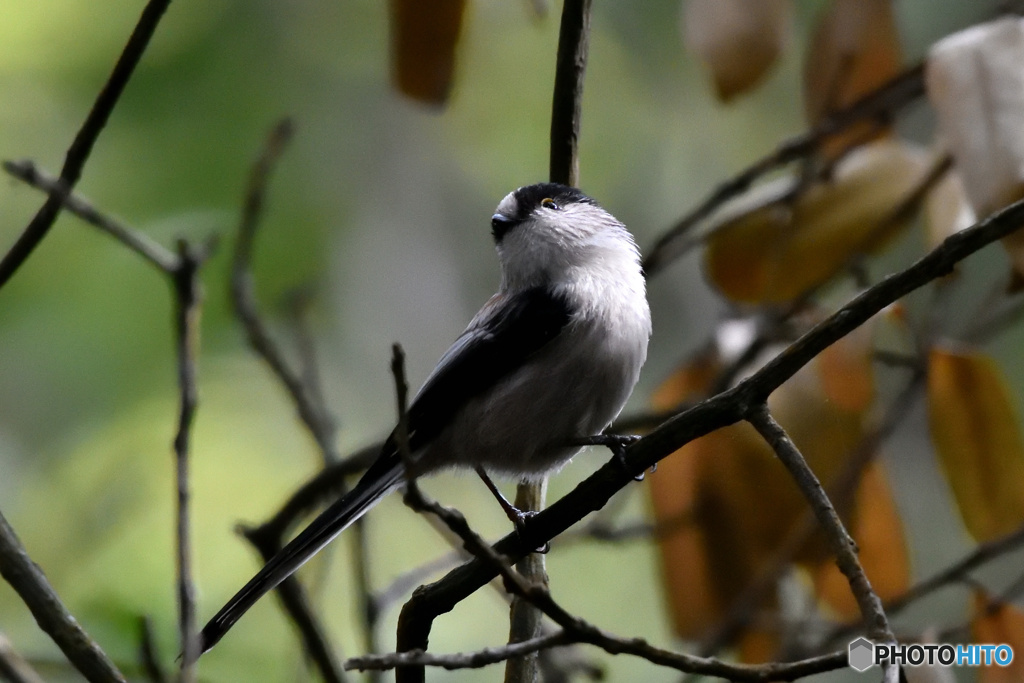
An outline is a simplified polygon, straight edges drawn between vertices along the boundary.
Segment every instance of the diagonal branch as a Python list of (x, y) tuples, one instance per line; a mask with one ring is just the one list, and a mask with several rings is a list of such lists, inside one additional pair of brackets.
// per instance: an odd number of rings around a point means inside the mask
[(105, 126), (114, 107), (119, 99), (171, 0), (149, 0), (108, 80), (99, 93), (87, 117), (67, 151), (59, 179), (64, 189), (52, 192), (15, 243), (0, 261), (0, 289), (4, 286), (46, 235), (55, 221), (63, 204), (62, 194), (71, 190), (79, 179), (83, 168), (100, 133)]
[(31, 186), (58, 196), (66, 209), (83, 220), (113, 237), (166, 274), (171, 274), (178, 266), (178, 258), (174, 253), (151, 239), (147, 235), (104, 214), (94, 207), (90, 202), (78, 195), (72, 194), (65, 183), (38, 169), (31, 160), (3, 162), (3, 168), (7, 173)]
[(83, 629), (61, 601), (41, 570), (31, 559), (4, 517), (0, 513), (0, 574), (10, 584), (29, 608), (41, 629), (50, 636), (72, 664), (88, 681), (98, 683), (125, 683), (125, 678), (92, 638)]
[(895, 641), (880, 599), (874, 591), (858, 559), (856, 545), (817, 478), (789, 436), (770, 413), (767, 405), (762, 403), (755, 406), (748, 413), (747, 420), (770, 446), (796, 482), (802, 493), (809, 503), (829, 543), (840, 570), (849, 581), (851, 590), (859, 606), (866, 630), (874, 640), (886, 643)]

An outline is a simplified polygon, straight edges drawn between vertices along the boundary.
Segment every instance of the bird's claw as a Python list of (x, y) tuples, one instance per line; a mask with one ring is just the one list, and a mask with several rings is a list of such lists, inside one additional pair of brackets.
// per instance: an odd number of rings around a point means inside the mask
[(587, 438), (586, 443), (590, 445), (598, 445), (606, 447), (612, 452), (614, 460), (618, 463), (623, 470), (637, 481), (642, 481), (645, 473), (633, 474), (627, 463), (625, 455), (628, 448), (642, 438), (638, 435), (601, 434)]
[[(527, 520), (537, 515), (538, 511), (525, 510), (521, 510), (512, 506), (509, 516), (515, 527), (516, 533), (521, 543), (525, 545), (526, 525)], [(546, 541), (543, 545), (531, 551), (540, 554), (546, 554), (550, 549), (550, 543)]]

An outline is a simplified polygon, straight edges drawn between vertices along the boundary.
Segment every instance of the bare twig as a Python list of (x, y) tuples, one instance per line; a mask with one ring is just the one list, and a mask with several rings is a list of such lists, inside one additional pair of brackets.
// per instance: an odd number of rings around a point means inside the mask
[(420, 650), (351, 658), (344, 663), (347, 670), (387, 670), (411, 666), (433, 666), (453, 670), (473, 668), (481, 668), (514, 658), (534, 654), (542, 650), (560, 646), (570, 642), (564, 631), (558, 631), (540, 637), (495, 648), (485, 648), (479, 651), (452, 655), (432, 655)]
[[(321, 401), (317, 385), (309, 385), (303, 373), (294, 371), (273, 339), (258, 312), (250, 266), (258, 226), (261, 218), (269, 176), (293, 134), (291, 119), (282, 119), (272, 130), (250, 174), (232, 263), (231, 290), (235, 311), (243, 325), (250, 345), (284, 386), (295, 405), (300, 418), (315, 440), (325, 463), (334, 463), (339, 460), (334, 443), (335, 423)], [(241, 527), (240, 532), (258, 551), (265, 562), (281, 550), (288, 527), (303, 513), (320, 504), (327, 493), (344, 494), (346, 487), (344, 475), (353, 471), (351, 462), (342, 462), (335, 468), (321, 472), (315, 482), (302, 487), (275, 518), (257, 528)], [(323, 678), (328, 681), (343, 681), (345, 677), (324, 630), (315, 616), (306, 593), (294, 576), (289, 576), (275, 590), (286, 612), (296, 625), (306, 651)]]
[(60, 175), (61, 188), (52, 193), (33, 218), (15, 243), (0, 262), (0, 289), (8, 281), (46, 235), (55, 221), (63, 204), (62, 195), (71, 190), (77, 182), (93, 146), (121, 95), (171, 0), (150, 0), (145, 7), (110, 76), (98, 95), (87, 117), (67, 151)]
[(189, 448), (192, 424), (198, 400), (198, 393), (196, 381), (202, 295), (198, 271), (208, 254), (208, 249), (194, 247), (181, 239), (178, 250), (178, 266), (172, 275), (176, 301), (176, 345), (179, 391), (179, 421), (173, 444), (176, 463), (177, 519), (177, 553), (179, 624), (182, 653), (181, 682), (188, 683), (195, 680), (195, 661), (199, 654), (195, 619), (195, 590), (191, 575), (191, 561), (189, 493)]
[[(808, 508), (795, 524), (779, 547), (741, 594), (734, 599), (725, 615), (700, 648), (701, 655), (710, 656), (730, 644), (746, 624), (763, 597), (773, 588), (799, 551), (804, 547), (819, 527), (812, 509)], [(846, 508), (866, 468), (874, 458), (879, 446), (907, 416), (921, 387), (923, 376), (918, 363), (917, 371), (892, 403), (877, 427), (865, 436), (846, 460), (841, 471), (829, 487), (829, 497), (839, 511)]]
[(31, 559), (4, 517), (0, 513), (0, 574), (20, 596), (34, 616), (38, 625), (57, 645), (76, 669), (90, 682), (103, 683), (117, 682), (124, 683), (125, 678), (99, 646), (84, 630), (63, 604), (41, 570)]
[(0, 679), (13, 683), (45, 683), (39, 675), (25, 659), (16, 651), (11, 643), (4, 634), (0, 632)]
[(924, 94), (923, 65), (917, 64), (898, 75), (887, 83), (846, 108), (827, 117), (811, 130), (783, 143), (775, 150), (717, 188), (693, 210), (682, 218), (659, 238), (644, 260), (644, 270), (649, 276), (661, 270), (680, 254), (679, 245), (683, 237), (726, 202), (748, 190), (754, 182), (769, 172), (813, 154), (826, 139), (859, 121), (890, 115)]
[(66, 209), (80, 218), (110, 235), (165, 273), (170, 274), (178, 267), (178, 260), (176, 255), (143, 233), (120, 222), (100, 212), (87, 200), (70, 192), (62, 181), (38, 169), (30, 159), (16, 162), (8, 161), (3, 162), (3, 168), (7, 173), (31, 186), (58, 196)]
[[(974, 226), (950, 236), (940, 246), (908, 268), (882, 280), (810, 330), (758, 371), (728, 390), (710, 398), (671, 418), (650, 434), (627, 449), (625, 456), (627, 468), (611, 460), (582, 482), (572, 491), (531, 519), (521, 539), (518, 535), (508, 535), (495, 545), (496, 551), (515, 560), (563, 532), (588, 514), (603, 507), (612, 496), (634, 480), (626, 473), (644, 471), (692, 440), (742, 419), (751, 406), (764, 402), (768, 395), (828, 346), (858, 327), (886, 306), (912, 291), (951, 271), (954, 265), (985, 246), (1017, 229), (1024, 221), (1024, 202), (1016, 202)], [(449, 610), (495, 576), (494, 568), (476, 559), (453, 570), (438, 582), (418, 589), (403, 609), (399, 629), (399, 650), (422, 649), (428, 637), (433, 619)]]
[(633, 655), (658, 665), (682, 671), (739, 682), (766, 683), (770, 681), (792, 681), (816, 674), (839, 669), (847, 665), (847, 653), (844, 651), (794, 662), (757, 665), (738, 665), (711, 658), (700, 658), (676, 653), (652, 646), (641, 639), (624, 639), (600, 630), (585, 634), (570, 634), (563, 630), (533, 639), (496, 648), (487, 648), (476, 652), (447, 655), (432, 655), (420, 650), (349, 659), (345, 668), (362, 670), (375, 669), (385, 670), (429, 666), (450, 669), (478, 668), (550, 648), (579, 643), (593, 644), (610, 653)]
[(754, 405), (747, 415), (747, 420), (771, 447), (793, 477), (804, 496), (808, 500), (836, 558), (837, 565), (849, 582), (851, 590), (858, 604), (868, 634), (878, 642), (896, 642), (890, 627), (881, 602), (865, 574), (857, 556), (856, 544), (849, 535), (837, 512), (817, 478), (786, 432), (771, 415), (766, 404)]
[(338, 460), (334, 439), (334, 421), (317, 401), (315, 392), (306, 385), (300, 372), (293, 370), (272, 338), (258, 311), (250, 266), (256, 233), (262, 213), (267, 184), (269, 176), (293, 134), (293, 125), (290, 119), (283, 119), (273, 129), (260, 156), (251, 171), (232, 264), (231, 285), (232, 301), (236, 312), (244, 327), (250, 347), (262, 358), (285, 387), (296, 406), (300, 418), (313, 436), (325, 459), (331, 462)]

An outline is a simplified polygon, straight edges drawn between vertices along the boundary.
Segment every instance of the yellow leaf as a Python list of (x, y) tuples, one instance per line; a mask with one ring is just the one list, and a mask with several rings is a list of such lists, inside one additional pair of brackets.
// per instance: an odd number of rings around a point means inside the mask
[[(859, 558), (863, 568), (877, 595), (883, 600), (895, 598), (906, 591), (910, 582), (909, 560), (902, 523), (882, 468), (876, 461), (866, 470), (855, 496), (853, 520), (850, 531), (859, 548)], [(819, 598), (828, 604), (845, 619), (853, 619), (860, 613), (846, 577), (842, 575), (834, 561), (830, 559), (820, 564), (814, 576), (815, 586)]]
[(979, 668), (977, 683), (1018, 683), (1024, 679), (1024, 659), (1018, 655), (1024, 651), (1024, 613), (1019, 609), (1009, 604), (993, 605), (984, 591), (976, 590), (973, 597), (973, 608), (974, 616), (971, 623), (972, 641), (978, 644), (1005, 644), (1010, 646), (1017, 655), (1007, 667), (989, 666)]
[[(812, 126), (829, 114), (850, 104), (892, 78), (900, 70), (901, 54), (891, 0), (834, 0), (819, 22), (811, 40), (805, 61), (804, 84), (805, 108), (808, 121)], [(826, 154), (833, 157), (855, 143), (862, 143), (889, 132), (890, 126), (880, 126), (874, 122), (864, 122), (827, 141)]]
[(963, 353), (937, 348), (929, 356), (928, 393), (929, 418), (932, 440), (966, 526), (976, 540), (985, 541), (1015, 529), (1024, 521), (1024, 452), (1019, 425), (1009, 391), (998, 368), (990, 357), (975, 353)]
[[(832, 181), (814, 184), (792, 202), (774, 201), (726, 220), (709, 239), (705, 255), (705, 270), (712, 283), (727, 297), (740, 302), (780, 304), (788, 302), (829, 280), (855, 257), (877, 250), (908, 224), (908, 220), (894, 220), (893, 211), (921, 184), (925, 171), (924, 159), (907, 145), (891, 141), (881, 141), (855, 151), (838, 164)], [(776, 188), (781, 196), (792, 187), (791, 182)]]
[(685, 6), (683, 17), (683, 31), (685, 44), (710, 70), (719, 99), (725, 102), (757, 85), (770, 69), (787, 42), (791, 20), (791, 6), (789, 0), (689, 0)]
[(446, 102), (451, 89), (455, 64), (455, 53), (460, 34), (466, 0), (391, 0), (391, 41), (393, 77), (399, 90), (411, 98), (429, 104), (442, 105)]

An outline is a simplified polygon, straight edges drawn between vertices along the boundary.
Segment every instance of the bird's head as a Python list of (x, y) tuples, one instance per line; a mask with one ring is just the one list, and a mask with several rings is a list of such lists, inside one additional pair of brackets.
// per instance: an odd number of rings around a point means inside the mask
[(576, 277), (580, 269), (608, 272), (612, 274), (623, 269), (639, 272), (639, 253), (632, 237), (623, 224), (592, 199), (575, 188), (555, 183), (542, 183), (522, 187), (508, 194), (499, 204), (491, 220), (492, 231), (502, 268), (503, 288), (524, 288)]

